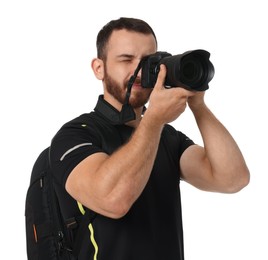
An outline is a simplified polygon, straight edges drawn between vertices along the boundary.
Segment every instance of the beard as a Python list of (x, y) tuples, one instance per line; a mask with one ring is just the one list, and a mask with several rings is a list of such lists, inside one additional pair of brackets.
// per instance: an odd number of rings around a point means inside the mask
[[(119, 102), (124, 105), (126, 96), (128, 80), (124, 81), (123, 84), (118, 83), (115, 79), (111, 77), (105, 67), (105, 75), (103, 80), (106, 87), (107, 92), (111, 95)], [(129, 99), (129, 103), (134, 109), (142, 107), (148, 102), (150, 94), (152, 90), (153, 89), (143, 89), (143, 88), (136, 91), (131, 91), (131, 93)], [(135, 82), (140, 82), (140, 79), (137, 78)]]

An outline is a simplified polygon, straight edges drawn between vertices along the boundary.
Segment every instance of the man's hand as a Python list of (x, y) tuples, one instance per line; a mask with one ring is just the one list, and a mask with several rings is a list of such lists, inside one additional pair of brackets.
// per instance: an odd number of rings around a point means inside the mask
[(196, 110), (201, 106), (205, 105), (204, 99), (205, 93), (205, 91), (195, 91), (193, 96), (192, 94), (192, 96), (188, 98), (188, 104), (189, 106), (192, 111)]
[(159, 72), (157, 81), (151, 94), (148, 108), (146, 112), (147, 116), (149, 114), (154, 118), (155, 122), (161, 124), (165, 124), (173, 121), (179, 117), (185, 110), (187, 103), (188, 98), (193, 96), (196, 92), (189, 91), (183, 88), (179, 87), (171, 88), (169, 89), (165, 88), (164, 84), (166, 75), (166, 67), (162, 64)]

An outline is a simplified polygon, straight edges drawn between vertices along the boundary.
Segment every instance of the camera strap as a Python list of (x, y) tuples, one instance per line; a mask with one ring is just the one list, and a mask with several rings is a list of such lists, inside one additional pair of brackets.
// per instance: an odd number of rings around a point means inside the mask
[(136, 69), (128, 82), (127, 89), (127, 90), (124, 103), (120, 112), (120, 123), (123, 124), (129, 121), (135, 120), (136, 118), (136, 116), (134, 110), (130, 104), (129, 103), (129, 99), (131, 94), (131, 90), (134, 82), (135, 82), (137, 75), (142, 66), (143, 62), (143, 58), (139, 63)]

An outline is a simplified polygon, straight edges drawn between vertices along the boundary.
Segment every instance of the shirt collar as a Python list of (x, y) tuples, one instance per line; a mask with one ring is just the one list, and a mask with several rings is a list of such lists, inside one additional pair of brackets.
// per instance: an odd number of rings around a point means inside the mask
[(121, 125), (127, 122), (135, 119), (135, 113), (131, 106), (129, 105), (126, 106), (123, 112), (122, 111), (120, 112), (111, 105), (111, 104), (104, 100), (104, 96), (102, 95), (100, 95), (98, 99), (98, 101), (95, 108), (94, 107), (94, 111), (102, 116), (105, 120), (114, 125)]

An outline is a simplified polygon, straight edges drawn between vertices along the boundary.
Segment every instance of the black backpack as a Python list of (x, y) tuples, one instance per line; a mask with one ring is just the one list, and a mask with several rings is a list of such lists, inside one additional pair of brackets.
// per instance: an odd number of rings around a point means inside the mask
[[(50, 149), (49, 147), (42, 151), (42, 152), (36, 160), (31, 173), (30, 185), (27, 190), (25, 210), (26, 232), (26, 243), (28, 260), (75, 260), (79, 254), (82, 243), (86, 233), (87, 228), (90, 222), (92, 222), (96, 215), (94, 212), (86, 208), (84, 215), (74, 217), (68, 220), (63, 220), (57, 198), (53, 183), (53, 176), (51, 172), (49, 160), (49, 153)], [(68, 229), (76, 229), (76, 238), (72, 243), (68, 235)]]

